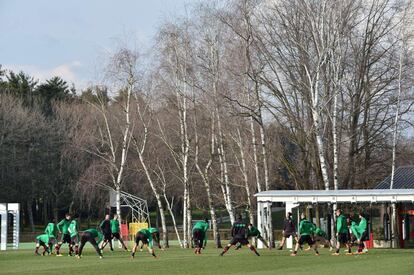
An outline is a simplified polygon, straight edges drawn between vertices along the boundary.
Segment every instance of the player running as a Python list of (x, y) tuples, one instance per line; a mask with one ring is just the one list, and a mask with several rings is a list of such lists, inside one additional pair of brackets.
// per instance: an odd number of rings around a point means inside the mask
[(44, 232), (46, 234), (49, 236), (49, 250), (52, 254), (53, 246), (54, 245), (56, 245), (58, 236), (58, 230), (54, 218), (52, 218), (50, 222), (47, 225)]
[(349, 243), (348, 232), (347, 220), (340, 209), (337, 209), (336, 212), (337, 219), (336, 222), (336, 235), (337, 239), (336, 248), (336, 252), (331, 255), (338, 256), (339, 254), (341, 244), (344, 244), (348, 249), (348, 253), (345, 254), (350, 255), (352, 255), (351, 251), (351, 247)]
[(42, 246), (44, 249), (43, 253), (42, 251), (42, 256), (44, 256), (46, 252), (50, 255), (49, 244), (50, 239), (48, 234), (41, 234), (36, 237), (36, 242), (35, 255), (40, 255), (38, 251), (40, 246)]
[(361, 212), (359, 215), (360, 221), (358, 225), (357, 225), (354, 223), (351, 227), (352, 232), (356, 239), (358, 243), (358, 248), (357, 252), (358, 254), (362, 254), (364, 253), (363, 251), (365, 247), (364, 242), (365, 241), (368, 239), (367, 226), (367, 221)]
[(115, 213), (112, 220), (110, 220), (110, 225), (112, 236), (112, 238), (116, 238), (121, 244), (123, 248), (127, 251), (128, 251), (128, 249), (124, 243), (123, 240), (120, 235), (120, 227), (118, 217), (117, 213), (116, 215)]
[(296, 243), (298, 242), (298, 238), (296, 232), (295, 224), (293, 220), (292, 219), (292, 213), (290, 212), (288, 212), (284, 221), (284, 225), (283, 230), (282, 232), (283, 236), (281, 243), (278, 249), (278, 250), (282, 250), (286, 241), (286, 239), (290, 237), (291, 236), (295, 239)]
[(79, 232), (78, 234), (79, 228), (78, 223), (76, 219), (76, 218), (72, 220), (70, 225), (69, 226), (68, 230), (71, 238), (71, 245), (70, 254), (68, 255), (72, 256), (72, 253), (75, 252), (75, 255), (78, 255), (79, 245)]
[[(260, 231), (255, 227), (251, 224), (249, 224), (248, 227), (248, 231), (247, 238), (249, 239), (254, 237), (261, 241), (266, 247), (266, 248), (270, 249), (270, 248), (267, 243), (263, 238), (261, 235)], [(240, 249), (242, 245), (239, 243), (236, 248), (236, 250)]]
[(313, 234), (316, 228), (314, 224), (307, 220), (305, 215), (303, 212), (301, 215), (301, 220), (299, 226), (299, 232), (300, 236), (299, 240), (296, 244), (295, 248), (291, 256), (297, 256), (297, 252), (300, 246), (302, 246), (305, 242), (311, 247), (313, 246), (315, 253), (315, 255), (319, 256), (319, 252), (318, 252), (316, 244), (312, 237)]
[(242, 220), (242, 219), (241, 215), (239, 215), (237, 220), (233, 225), (231, 231), (232, 239), (230, 242), (224, 249), (220, 254), (220, 256), (224, 256), (224, 255), (233, 245), (237, 245), (237, 243), (248, 246), (250, 250), (256, 254), (258, 256), (260, 256), (255, 247), (249, 243), (248, 238), (247, 240), (248, 229), (247, 225)]
[(101, 246), (101, 249), (102, 251), (109, 242), (110, 250), (113, 251), (112, 242), (112, 237), (111, 226), (110, 215), (106, 213), (105, 218), (101, 223), (100, 226), (99, 226), (103, 234), (104, 238), (103, 242)]
[(159, 233), (157, 229), (155, 228), (150, 228), (148, 229), (142, 229), (137, 232), (135, 239), (135, 243), (132, 250), (131, 257), (132, 258), (134, 258), (136, 250), (138, 246), (140, 241), (147, 246), (149, 252), (154, 258), (158, 258), (157, 257), (153, 248), (153, 237), (158, 235), (158, 244), (160, 248), (159, 239)]
[(57, 225), (58, 232), (62, 234), (61, 236), (61, 240), (55, 247), (57, 255), (55, 256), (62, 256), (62, 254), (60, 254), (60, 249), (63, 244), (67, 243), (69, 248), (69, 254), (71, 254), (71, 241), (70, 234), (68, 230), (69, 226), (71, 223), (71, 216), (68, 212), (65, 216), (65, 218), (60, 221)]
[(195, 254), (201, 254), (201, 249), (206, 246), (207, 240), (207, 231), (209, 227), (208, 220), (206, 219), (203, 221), (199, 221), (194, 224), (192, 231), (193, 239), (195, 246)]
[(96, 229), (88, 229), (81, 233), (80, 240), (80, 246), (78, 255), (75, 256), (79, 259), (82, 257), (82, 252), (84, 247), (87, 242), (90, 242), (95, 249), (101, 260), (103, 258), (102, 251), (99, 249), (98, 244), (102, 241), (103, 237), (102, 233), (100, 232)]

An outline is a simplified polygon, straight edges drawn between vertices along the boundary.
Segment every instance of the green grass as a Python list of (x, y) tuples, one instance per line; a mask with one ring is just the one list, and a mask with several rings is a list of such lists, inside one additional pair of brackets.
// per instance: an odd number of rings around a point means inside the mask
[[(392, 250), (384, 249), (370, 250), (368, 254), (364, 255), (348, 256), (342, 255), (338, 257), (332, 256), (328, 249), (321, 249), (321, 257), (314, 256), (312, 252), (299, 251), (298, 257), (289, 257), (289, 250), (279, 251), (262, 250), (260, 257), (254, 256), (248, 249), (244, 248), (238, 251), (231, 250), (223, 257), (217, 256), (221, 250), (210, 247), (203, 251), (203, 255), (194, 255), (191, 250), (185, 250), (177, 248), (171, 248), (165, 251), (156, 251), (160, 258), (154, 259), (146, 252), (137, 252), (135, 259), (129, 259), (129, 253), (118, 250), (114, 252), (104, 251), (105, 259), (100, 260), (88, 244), (81, 260), (66, 255), (62, 257), (50, 256), (34, 256), (32, 249), (24, 249), (17, 251), (0, 252), (0, 273), (61, 274), (178, 274), (336, 274), (414, 274), (414, 250)], [(65, 247), (62, 252), (67, 252)]]

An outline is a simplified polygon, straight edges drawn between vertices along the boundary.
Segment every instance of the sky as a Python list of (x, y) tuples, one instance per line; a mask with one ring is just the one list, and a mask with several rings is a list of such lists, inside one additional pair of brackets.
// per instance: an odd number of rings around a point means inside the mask
[(114, 51), (121, 43), (132, 39), (143, 51), (151, 46), (152, 38), (163, 21), (186, 13), (188, 4), (196, 1), (192, 0), (67, 0), (0, 0), (0, 63), (3, 68), (17, 72), (21, 70), (42, 81), (54, 76), (59, 76), (71, 83), (75, 83), (76, 87), (83, 88), (89, 84), (95, 82), (100, 69), (100, 62), (108, 52)]

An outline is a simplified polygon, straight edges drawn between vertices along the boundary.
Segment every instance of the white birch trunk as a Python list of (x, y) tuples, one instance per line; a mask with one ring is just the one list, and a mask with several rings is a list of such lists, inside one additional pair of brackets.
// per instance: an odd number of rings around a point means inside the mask
[(181, 240), (180, 234), (179, 234), (176, 222), (175, 216), (172, 210), (172, 205), (167, 198), (165, 191), (164, 190), (163, 196), (167, 206), (167, 210), (168, 210), (172, 219), (173, 225), (177, 238), (177, 239), (179, 243), (181, 248), (183, 248), (183, 244)]
[(251, 198), (251, 194), (249, 184), (247, 170), (244, 152), (244, 149), (242, 139), (239, 128), (237, 128), (237, 139), (235, 140), (240, 152), (240, 161), (241, 163), (239, 164), (240, 170), (243, 176), (244, 185), (246, 193), (246, 200), (248, 207), (249, 216), (249, 220), (251, 224), (254, 224), (253, 207)]

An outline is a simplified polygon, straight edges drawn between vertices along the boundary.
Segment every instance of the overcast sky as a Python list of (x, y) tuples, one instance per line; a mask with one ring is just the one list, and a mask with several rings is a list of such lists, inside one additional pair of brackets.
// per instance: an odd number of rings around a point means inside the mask
[(16, 71), (22, 70), (31, 75), (41, 80), (57, 75), (62, 77), (69, 82), (73, 82), (79, 87), (85, 87), (89, 82), (93, 81), (99, 68), (99, 61), (107, 52), (116, 48), (121, 40), (130, 37), (144, 48), (149, 47), (157, 28), (165, 19), (185, 13), (186, 3), (196, 2), (193, 0), (73, 0), (62, 1), (52, 0), (0, 0), (0, 63), (4, 68)]

